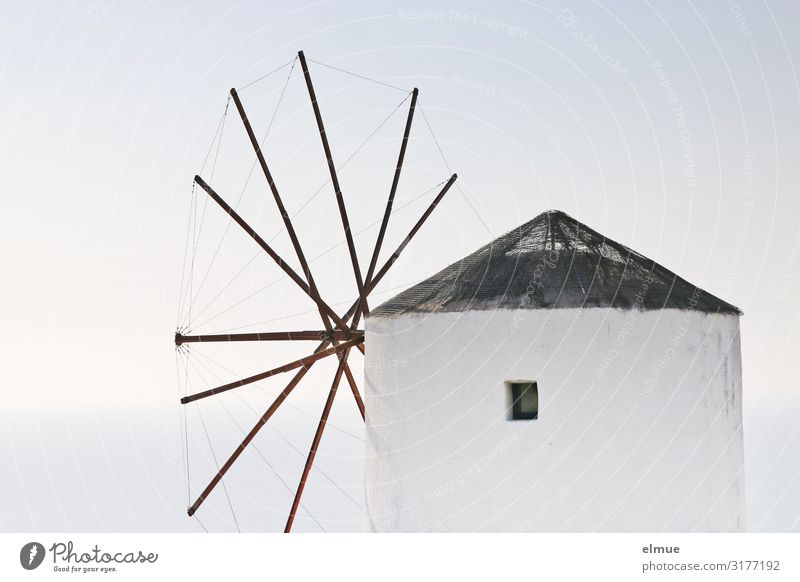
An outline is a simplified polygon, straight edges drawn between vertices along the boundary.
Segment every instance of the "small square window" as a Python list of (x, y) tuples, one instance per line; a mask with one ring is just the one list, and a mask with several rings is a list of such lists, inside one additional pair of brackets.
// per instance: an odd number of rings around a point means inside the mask
[(509, 385), (511, 394), (511, 420), (533, 420), (538, 418), (538, 387), (536, 382), (512, 382), (507, 385)]

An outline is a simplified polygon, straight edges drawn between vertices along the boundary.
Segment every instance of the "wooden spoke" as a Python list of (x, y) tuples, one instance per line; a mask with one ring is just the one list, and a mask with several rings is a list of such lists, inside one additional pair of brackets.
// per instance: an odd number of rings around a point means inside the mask
[(301, 50), (298, 54), (317, 123), (327, 162), (328, 167), (335, 193), (338, 207), (355, 276), (361, 304), (364, 312), (368, 312), (367, 300), (362, 277), (344, 200), (323, 121), (313, 85), (304, 54)]
[(378, 260), (391, 213), (394, 200), (403, 164), (418, 95), (418, 88), (413, 88), (412, 97), (402, 140), (398, 160), (388, 198), (383, 218), (380, 227), (367, 273), (366, 278), (367, 283), (371, 280)]
[(313, 464), (330, 411), (344, 370), (347, 364), (347, 358), (350, 350), (344, 352), (335, 375), (315, 434), (311, 446), (291, 508), (284, 532), (286, 533), (290, 532), (302, 495), (311, 468)]
[[(346, 364), (344, 370), (345, 375), (347, 380), (349, 384), (359, 410), (362, 420), (365, 420), (365, 406), (359, 391), (355, 380), (348, 364)], [(363, 346), (363, 344), (358, 344), (358, 346)]]
[(299, 331), (265, 332), (230, 334), (212, 334), (190, 335), (175, 334), (175, 345), (179, 346), (185, 343), (237, 342), (258, 341), (321, 341), (327, 339), (334, 339), (340, 341), (351, 339), (363, 338), (363, 330), (344, 331), (340, 330), (316, 330), (314, 331)]

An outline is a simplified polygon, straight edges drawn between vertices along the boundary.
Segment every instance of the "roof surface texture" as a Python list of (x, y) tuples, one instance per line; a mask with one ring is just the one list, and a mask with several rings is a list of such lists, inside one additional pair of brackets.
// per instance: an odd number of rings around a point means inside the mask
[(604, 236), (562, 212), (553, 210), (543, 213), (427, 279), (392, 298), (372, 311), (369, 317), (390, 317), (408, 313), (431, 313), (499, 309), (603, 308), (652, 310), (657, 309), (677, 309), (740, 314), (738, 308), (696, 287), (664, 267), (627, 247)]

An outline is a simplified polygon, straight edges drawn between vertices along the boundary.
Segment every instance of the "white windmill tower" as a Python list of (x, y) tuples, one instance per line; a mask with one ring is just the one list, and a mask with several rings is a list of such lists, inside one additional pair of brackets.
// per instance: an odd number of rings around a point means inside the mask
[(645, 256), (609, 239), (557, 210), (542, 214), (371, 311), (366, 319), (366, 489), (368, 517), (372, 531), (740, 531), (744, 529), (744, 488), (739, 309), (694, 286)]

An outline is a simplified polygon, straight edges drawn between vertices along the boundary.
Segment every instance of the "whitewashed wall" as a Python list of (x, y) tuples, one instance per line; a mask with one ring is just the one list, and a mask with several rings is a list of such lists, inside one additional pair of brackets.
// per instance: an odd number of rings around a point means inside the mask
[[(481, 311), (366, 319), (366, 393), (367, 425), (365, 478), (368, 518), (373, 531), (741, 531), (745, 529), (739, 317), (672, 310), (642, 312), (600, 309), (564, 310)], [(531, 421), (507, 421), (506, 379), (536, 379), (539, 391), (539, 419)]]

